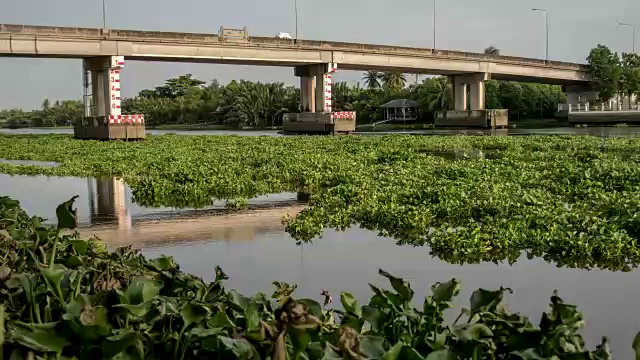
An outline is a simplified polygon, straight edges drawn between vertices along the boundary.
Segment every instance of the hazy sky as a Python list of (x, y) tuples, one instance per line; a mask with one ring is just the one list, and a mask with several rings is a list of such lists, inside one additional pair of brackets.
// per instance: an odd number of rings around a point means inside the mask
[[(544, 58), (544, 13), (530, 11), (533, 7), (548, 9), (550, 33), (550, 57), (554, 60), (584, 62), (589, 50), (600, 42), (619, 52), (631, 50), (632, 34), (630, 27), (617, 27), (617, 21), (630, 22), (640, 27), (640, 0), (437, 0), (437, 48), (480, 52), (489, 45), (497, 46), (504, 55)], [(108, 28), (216, 33), (221, 25), (229, 27), (247, 27), (250, 35), (269, 36), (282, 32), (295, 33), (294, 0), (106, 0)], [(431, 47), (433, 39), (432, 0), (298, 0), (299, 38)], [(51, 99), (81, 99), (81, 62), (77, 60), (0, 58), (0, 108), (15, 107), (36, 108), (46, 96)], [(127, 62), (122, 75), (124, 96), (133, 96), (140, 90), (161, 84), (166, 78), (187, 73), (204, 80), (216, 78), (223, 83), (236, 79), (298, 83), (291, 68), (223, 65)], [(63, 26), (102, 27), (102, 0), (0, 0), (0, 23)], [(358, 81), (362, 75), (356, 72), (338, 71), (336, 81)]]

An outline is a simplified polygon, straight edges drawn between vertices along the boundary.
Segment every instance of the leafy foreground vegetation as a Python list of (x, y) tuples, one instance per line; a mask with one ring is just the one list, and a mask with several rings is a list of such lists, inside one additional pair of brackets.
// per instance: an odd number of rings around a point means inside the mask
[[(328, 309), (331, 296), (324, 291), (324, 305), (312, 299), (297, 299), (292, 295), (296, 287), (274, 281), (276, 289), (270, 299), (264, 294), (246, 297), (224, 288), (225, 273), (218, 267), (215, 271), (215, 282), (209, 283), (181, 271), (171, 257), (148, 260), (129, 247), (109, 252), (96, 240), (83, 241), (63, 232), (76, 227), (76, 210), (72, 209), (74, 198), (56, 208), (57, 226), (44, 227), (41, 218), (28, 216), (18, 202), (6, 197), (0, 197), (0, 246), (2, 257), (0, 271), (0, 357), (14, 359), (239, 359), (425, 359), (429, 360), (478, 359), (612, 359), (606, 337), (595, 351), (587, 351), (579, 331), (584, 325), (583, 315), (573, 305), (565, 304), (557, 294), (551, 296), (551, 309), (543, 315), (537, 328), (526, 317), (509, 312), (502, 303), (503, 295), (511, 290), (503, 288), (493, 291), (478, 289), (471, 295), (469, 308), (462, 310), (453, 324), (445, 324), (443, 314), (461, 290), (457, 279), (433, 285), (421, 308), (412, 307), (414, 292), (406, 281), (380, 270), (380, 274), (389, 280), (392, 291), (370, 285), (374, 294), (367, 305), (360, 306), (350, 293), (340, 293), (343, 310)], [(633, 346), (640, 357), (639, 336)]]
[(132, 188), (134, 201), (145, 206), (206, 207), (215, 198), (228, 200), (230, 206), (242, 208), (251, 197), (288, 191), (311, 193), (309, 207), (293, 218), (286, 219), (287, 231), (298, 241), (308, 241), (322, 234), (324, 228), (344, 229), (355, 224), (396, 239), (402, 244), (428, 245), (435, 255), (454, 264), (505, 260), (514, 263), (523, 253), (555, 262), (561, 266), (628, 270), (640, 263), (638, 240), (640, 233), (640, 139), (604, 139), (592, 137), (423, 137), (419, 136), (321, 137), (153, 136), (140, 143), (77, 141), (68, 136), (0, 136), (0, 158), (60, 162), (58, 167), (30, 166), (0, 163), (0, 172), (11, 174), (41, 174), (59, 176), (121, 176)]

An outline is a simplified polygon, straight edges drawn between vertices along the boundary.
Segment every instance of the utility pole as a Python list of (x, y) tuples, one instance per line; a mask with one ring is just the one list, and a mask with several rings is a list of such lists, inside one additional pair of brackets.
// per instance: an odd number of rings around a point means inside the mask
[(545, 18), (545, 29), (546, 41), (545, 60), (548, 65), (549, 61), (549, 34), (548, 17), (548, 13), (546, 9), (535, 8), (531, 10), (534, 11), (539, 11), (544, 12)]
[(618, 26), (628, 26), (632, 28), (632, 34), (633, 32), (632, 39), (633, 43), (632, 44), (632, 53), (635, 53), (635, 29), (634, 25), (627, 23), (625, 23), (618, 21)]

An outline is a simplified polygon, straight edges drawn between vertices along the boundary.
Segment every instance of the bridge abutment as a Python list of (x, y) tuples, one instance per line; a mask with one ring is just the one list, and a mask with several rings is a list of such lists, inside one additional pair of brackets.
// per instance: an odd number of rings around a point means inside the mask
[(144, 114), (129, 114), (123, 115), (121, 109), (121, 83), (120, 74), (124, 65), (124, 56), (107, 56), (105, 57), (83, 58), (83, 86), (84, 118), (76, 123), (74, 127), (74, 134), (76, 138), (85, 139), (100, 139), (105, 140), (126, 139), (130, 140), (145, 139)]

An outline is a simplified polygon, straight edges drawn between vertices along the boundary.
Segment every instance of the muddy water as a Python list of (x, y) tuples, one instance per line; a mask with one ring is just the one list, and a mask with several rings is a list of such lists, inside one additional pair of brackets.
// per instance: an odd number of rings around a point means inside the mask
[(430, 256), (429, 249), (395, 245), (394, 241), (358, 228), (352, 228), (345, 232), (327, 231), (312, 243), (299, 246), (284, 232), (280, 219), (286, 214), (294, 215), (305, 206), (295, 202), (295, 194), (283, 194), (251, 200), (252, 209), (242, 214), (226, 214), (219, 203), (203, 210), (158, 208), (143, 208), (131, 203), (131, 194), (124, 184), (112, 180), (98, 181), (90, 179), (32, 177), (0, 175), (0, 193), (18, 199), (29, 212), (55, 220), (55, 205), (77, 194), (81, 196), (77, 204), (82, 235), (96, 235), (105, 240), (110, 247), (129, 244), (142, 249), (146, 255), (154, 257), (163, 254), (173, 256), (184, 270), (212, 280), (214, 266), (219, 265), (231, 276), (227, 286), (248, 294), (260, 291), (270, 293), (273, 279), (299, 284), (298, 295), (320, 299), (319, 290), (326, 287), (336, 298), (341, 290), (350, 291), (363, 302), (370, 297), (369, 283), (387, 285), (376, 272), (380, 268), (410, 280), (416, 292), (417, 306), (432, 284), (455, 277), (461, 280), (464, 290), (457, 303), (458, 307), (466, 305), (471, 291), (479, 287), (497, 289), (502, 285), (513, 289), (515, 294), (507, 297), (510, 308), (528, 315), (537, 323), (554, 289), (560, 289), (560, 295), (568, 302), (578, 304), (585, 314), (588, 325), (584, 333), (590, 347), (594, 347), (602, 335), (609, 336), (616, 359), (632, 359), (631, 343), (640, 326), (640, 313), (636, 311), (636, 300), (640, 298), (640, 287), (637, 282), (637, 272), (617, 273), (596, 270), (562, 269), (538, 259), (532, 260), (522, 259), (512, 266), (505, 264), (453, 265)]
[[(482, 129), (435, 129), (413, 130), (381, 131), (368, 131), (364, 129), (356, 133), (360, 135), (410, 134), (421, 135), (475, 135), (498, 136), (537, 135), (587, 135), (603, 137), (613, 137), (628, 136), (635, 137), (640, 136), (640, 127), (589, 127), (585, 128), (567, 127), (558, 127), (556, 128), (526, 129), (498, 129), (494, 130)], [(174, 130), (147, 130), (147, 134), (160, 135), (172, 133), (182, 135), (229, 135), (252, 136), (282, 136), (275, 130), (238, 131), (228, 130), (190, 130), (186, 131)], [(0, 133), (9, 134), (73, 134), (73, 129), (58, 129), (54, 128), (46, 129), (35, 129), (26, 128), (22, 129), (0, 129)]]

